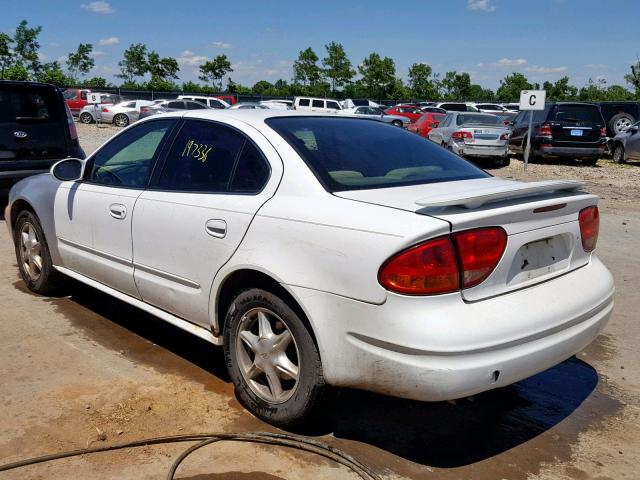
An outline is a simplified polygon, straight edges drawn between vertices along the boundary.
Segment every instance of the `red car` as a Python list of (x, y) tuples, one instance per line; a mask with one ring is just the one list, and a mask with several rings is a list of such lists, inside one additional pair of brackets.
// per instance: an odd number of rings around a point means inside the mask
[(73, 115), (78, 115), (81, 110), (88, 104), (87, 97), (91, 90), (85, 89), (66, 89), (63, 94), (66, 102)]
[(441, 121), (445, 118), (445, 114), (428, 112), (422, 115), (416, 122), (409, 125), (407, 129), (420, 135), (428, 139), (428, 134), (432, 129), (437, 127)]
[(423, 113), (418, 106), (410, 105), (397, 105), (384, 111), (386, 114), (402, 116), (409, 118), (412, 124), (420, 118)]

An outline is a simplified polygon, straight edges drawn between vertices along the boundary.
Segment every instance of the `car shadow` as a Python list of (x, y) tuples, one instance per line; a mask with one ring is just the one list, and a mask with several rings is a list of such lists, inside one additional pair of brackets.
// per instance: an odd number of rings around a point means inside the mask
[[(308, 430), (296, 432), (311, 435), (332, 435), (337, 439), (351, 440), (375, 447), (417, 464), (433, 467), (450, 468), (468, 465), (484, 460), (523, 444), (554, 427), (567, 418), (593, 393), (598, 384), (598, 373), (588, 364), (574, 357), (557, 366), (516, 384), (451, 403), (447, 402), (428, 403), (394, 398), (367, 392), (348, 389), (335, 389), (323, 409), (322, 417)], [(122, 348), (122, 344), (103, 337), (114, 334), (114, 324), (176, 355), (225, 382), (230, 383), (221, 349), (155, 317), (99, 291), (74, 281), (69, 287), (70, 296), (52, 300), (77, 325), (81, 325), (86, 334), (114, 349)], [(127, 348), (125, 353), (134, 360), (147, 362), (153, 367), (157, 361), (157, 355), (136, 356), (135, 348)], [(107, 320), (111, 330), (101, 331), (94, 322), (96, 314)], [(90, 310), (92, 321), (80, 320), (79, 307)], [(28, 292), (19, 281), (15, 288)], [(120, 334), (118, 342), (124, 341)]]

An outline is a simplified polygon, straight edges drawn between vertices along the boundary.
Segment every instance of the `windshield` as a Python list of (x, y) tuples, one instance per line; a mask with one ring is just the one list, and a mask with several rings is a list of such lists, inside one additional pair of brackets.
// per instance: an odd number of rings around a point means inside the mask
[(383, 123), (364, 119), (313, 117), (281, 117), (268, 119), (266, 123), (285, 139), (299, 154), (327, 190), (336, 191), (390, 187), (489, 177), (486, 173), (460, 157), (423, 138), (405, 130)]
[(501, 121), (497, 116), (489, 115), (467, 114), (457, 115), (456, 122), (457, 125), (502, 125)]

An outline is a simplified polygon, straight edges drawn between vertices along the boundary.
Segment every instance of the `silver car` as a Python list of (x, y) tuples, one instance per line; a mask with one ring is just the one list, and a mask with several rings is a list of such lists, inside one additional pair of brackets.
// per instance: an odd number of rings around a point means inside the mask
[(115, 105), (110, 104), (88, 105), (83, 108), (80, 113), (79, 118), (82, 123), (94, 123), (96, 119), (102, 123), (112, 123), (120, 127), (124, 127), (132, 123), (136, 122), (139, 118), (141, 107), (146, 106), (153, 105), (153, 101), (141, 100), (134, 100), (121, 102)]
[(397, 115), (391, 115), (387, 114), (381, 109), (377, 107), (365, 106), (361, 106), (359, 107), (344, 109), (339, 112), (340, 114), (361, 116), (380, 120), (386, 123), (390, 123), (397, 126), (406, 128), (410, 122), (409, 118)]
[(508, 163), (507, 148), (510, 131), (500, 118), (492, 114), (468, 112), (449, 112), (438, 126), (429, 132), (428, 137), (431, 141), (437, 143), (461, 156), (472, 158), (487, 158), (494, 159), (496, 165), (504, 165)]
[(616, 135), (613, 140), (612, 153), (613, 160), (621, 163), (630, 160), (640, 161), (640, 122), (636, 122), (624, 131)]

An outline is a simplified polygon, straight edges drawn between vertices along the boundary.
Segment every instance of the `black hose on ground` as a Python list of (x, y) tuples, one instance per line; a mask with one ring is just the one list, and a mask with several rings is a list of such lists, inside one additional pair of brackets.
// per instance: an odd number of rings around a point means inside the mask
[(152, 445), (183, 442), (198, 442), (181, 453), (171, 466), (167, 476), (167, 480), (173, 480), (180, 464), (193, 452), (208, 445), (222, 441), (248, 442), (288, 447), (313, 453), (324, 457), (348, 468), (364, 480), (379, 480), (378, 476), (366, 466), (350, 455), (336, 448), (310, 438), (296, 435), (265, 432), (256, 432), (254, 433), (224, 433), (179, 435), (159, 437), (117, 444), (81, 449), (41, 456), (0, 465), (0, 472), (66, 458), (83, 455)]

